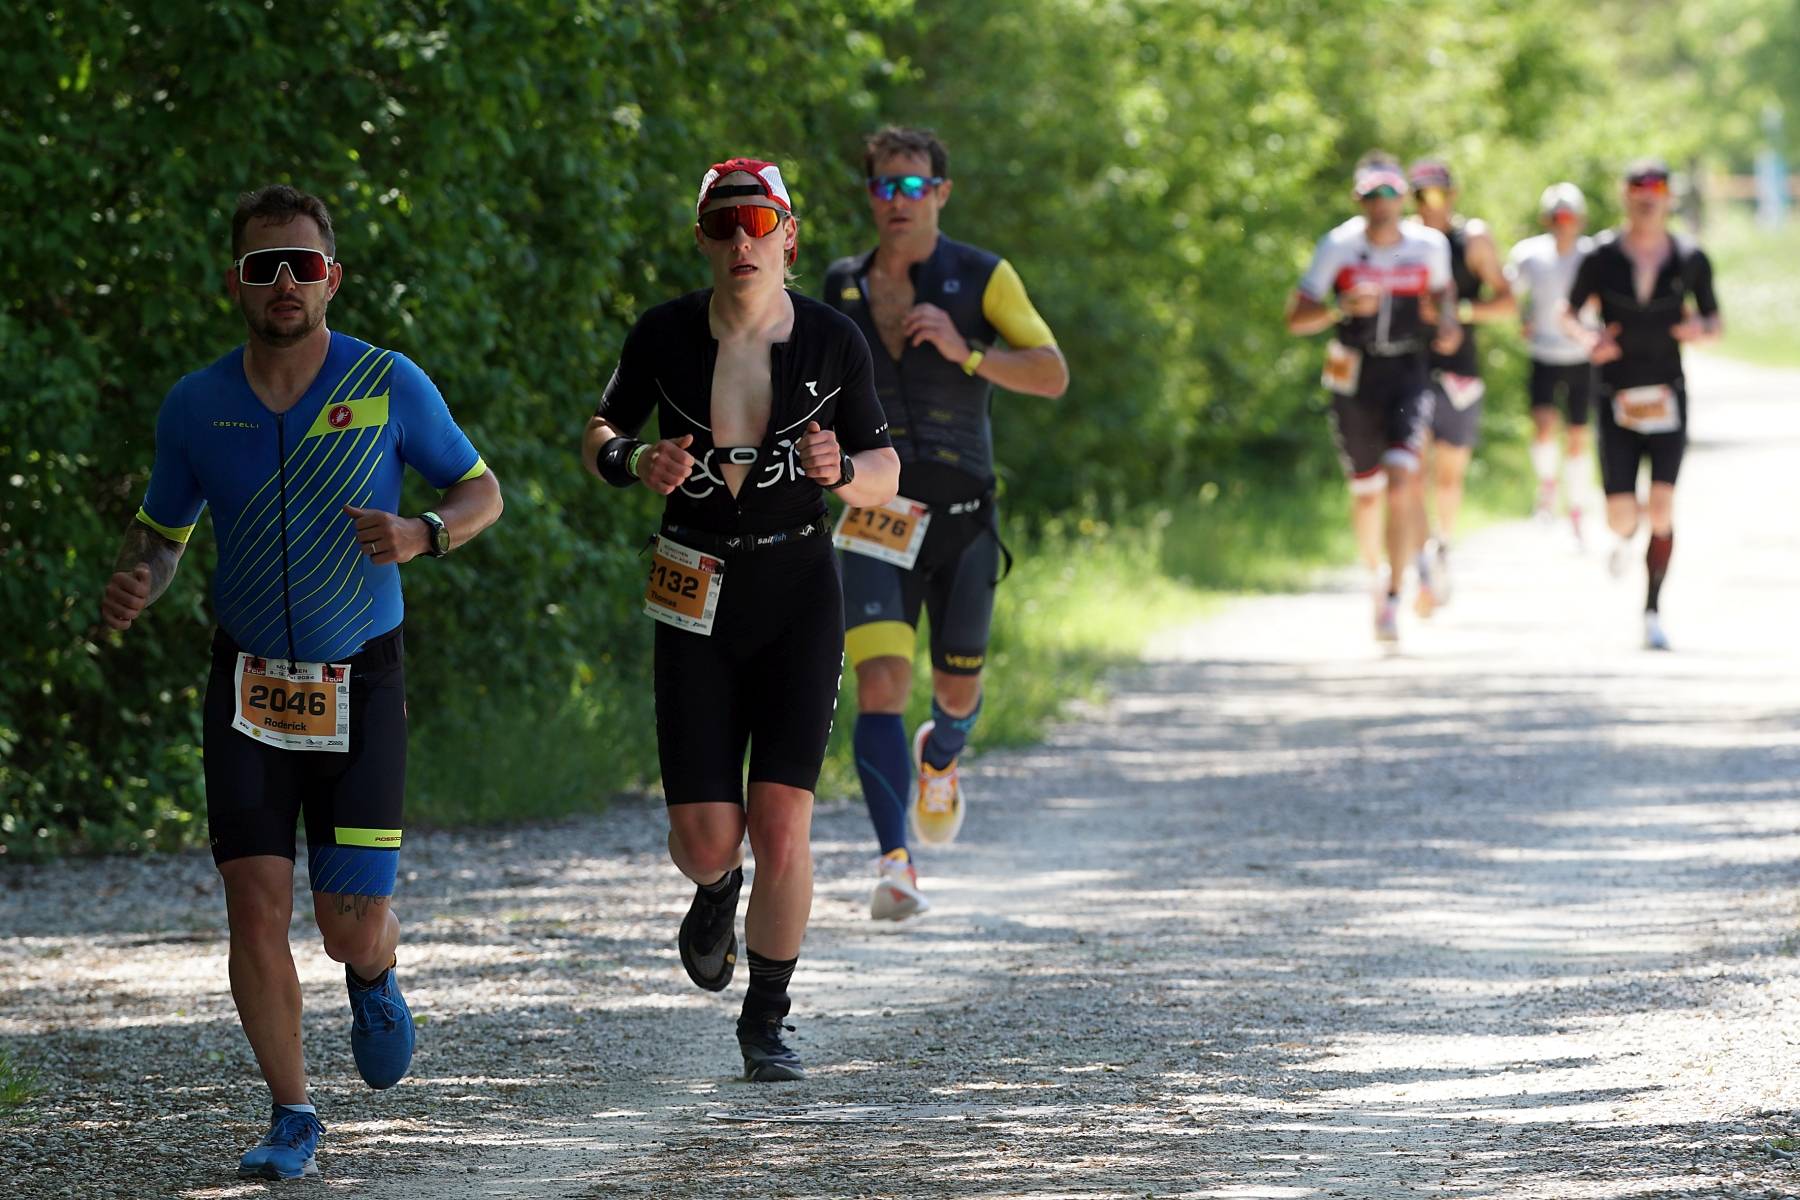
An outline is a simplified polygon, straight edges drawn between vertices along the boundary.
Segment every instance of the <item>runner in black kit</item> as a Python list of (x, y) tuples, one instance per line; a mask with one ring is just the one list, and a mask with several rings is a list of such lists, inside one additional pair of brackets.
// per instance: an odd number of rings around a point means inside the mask
[[(868, 138), (864, 160), (878, 240), (876, 250), (831, 264), (823, 298), (855, 321), (875, 352), (876, 387), (903, 464), (899, 498), (886, 511), (847, 512), (840, 530), (849, 661), (856, 671), (859, 715), (852, 741), (865, 798), (881, 849), (870, 910), (874, 919), (901, 919), (926, 910), (907, 839), (938, 845), (954, 840), (966, 812), (957, 763), (978, 716), (996, 584), (1006, 570), (998, 531), (990, 411), (994, 386), (1029, 395), (1057, 397), (1067, 388), (1068, 370), (1051, 331), (1032, 305), (1017, 272), (1004, 257), (941, 236), (938, 218), (952, 191), (945, 148), (932, 132), (889, 127)], [(902, 716), (912, 688), (915, 632), (922, 608), (931, 623), (932, 714), (908, 744)]]
[[(1672, 514), (1675, 486), (1686, 443), (1687, 401), (1680, 345), (1714, 340), (1723, 332), (1709, 260), (1696, 244), (1667, 231), (1672, 204), (1669, 168), (1659, 159), (1645, 159), (1627, 169), (1624, 187), (1625, 228), (1603, 233), (1577, 271), (1564, 318), (1566, 331), (1588, 343), (1601, 376), (1597, 394), (1600, 463), (1609, 525), (1619, 539), (1611, 557), (1615, 574), (1623, 574), (1632, 537), (1646, 511), (1650, 529), (1644, 635), (1646, 648), (1665, 651), (1670, 645), (1660, 623), (1659, 599), (1673, 549)], [(1639, 464), (1649, 458), (1651, 483), (1648, 506), (1641, 505), (1636, 489)], [(1597, 335), (1578, 324), (1577, 316), (1593, 305), (1604, 328)]]
[[(1456, 533), (1468, 467), (1479, 435), (1485, 388), (1473, 325), (1512, 318), (1517, 309), (1492, 236), (1485, 222), (1456, 213), (1457, 188), (1447, 165), (1437, 158), (1417, 161), (1407, 171), (1421, 223), (1445, 235), (1450, 245), (1451, 267), (1464, 337), (1452, 354), (1431, 353), (1431, 411), (1426, 448), (1427, 482), (1420, 490), (1419, 535), (1430, 534), (1418, 554), (1419, 591), (1416, 600), (1417, 611), (1425, 617), (1451, 597), (1450, 549)], [(1423, 505), (1427, 491), (1435, 501), (1435, 528), (1427, 520)]]
[[(736, 962), (735, 920), (746, 831), (757, 866), (745, 927), (750, 981), (737, 1031), (747, 1078), (760, 1082), (805, 1078), (799, 1057), (782, 1039), (791, 980), (810, 910), (813, 878), (809, 840), (813, 796), (834, 713), (842, 669), (842, 604), (823, 489), (834, 490), (851, 505), (880, 506), (894, 496), (900, 468), (874, 391), (868, 347), (853, 324), (826, 306), (784, 288), (784, 272), (796, 254), (796, 222), (777, 166), (741, 157), (712, 166), (700, 183), (695, 238), (711, 266), (713, 286), (652, 308), (634, 325), (582, 443), (586, 469), (620, 488), (640, 482), (667, 499), (650, 569), (645, 611), (655, 619), (655, 691), (659, 752), (670, 819), (669, 854), (697, 891), (677, 938), (683, 964), (697, 986), (718, 992), (730, 983)], [(647, 444), (634, 436), (654, 412), (660, 440)]]
[[(290, 946), (297, 820), (305, 826), (314, 916), (328, 956), (345, 964), (353, 1059), (371, 1088), (392, 1088), (410, 1068), (416, 1030), (397, 978), (398, 920), (391, 905), (402, 839), (407, 731), (400, 565), (445, 554), (476, 536), (501, 514), (500, 487), (424, 372), (403, 356), (327, 328), (327, 308), (343, 279), (330, 217), (323, 202), (282, 184), (241, 196), (232, 224), (233, 261), (225, 282), (248, 327), (247, 343), (176, 383), (157, 414), (155, 460), (146, 494), (105, 590), (102, 612), (109, 627), (126, 631), (168, 585), (203, 511), (209, 508), (219, 554), (211, 591), (217, 624), (202, 718), (208, 834), (223, 884), (230, 931), (229, 976), (236, 1009), (273, 1101), (268, 1134), (239, 1160), (239, 1175), (280, 1180), (314, 1174), (322, 1125), (310, 1100), (302, 1040), (302, 994)], [(409, 465), (444, 494), (435, 511), (408, 517), (399, 513), (402, 475)]]
[[(1441, 233), (1402, 219), (1407, 181), (1396, 159), (1378, 151), (1367, 154), (1357, 165), (1353, 190), (1364, 212), (1323, 236), (1309, 267), (1287, 306), (1288, 331), (1305, 337), (1335, 327), (1321, 381), (1332, 395), (1330, 419), (1352, 494), (1352, 521), (1364, 565), (1376, 573), (1384, 543), (1390, 572), (1376, 590), (1376, 637), (1390, 643), (1398, 640), (1398, 595), (1407, 561), (1418, 545), (1414, 531), (1422, 443), (1425, 434), (1426, 347), (1452, 354), (1460, 342), (1448, 242)], [(1438, 316), (1435, 330), (1423, 319), (1422, 302), (1435, 298)]]

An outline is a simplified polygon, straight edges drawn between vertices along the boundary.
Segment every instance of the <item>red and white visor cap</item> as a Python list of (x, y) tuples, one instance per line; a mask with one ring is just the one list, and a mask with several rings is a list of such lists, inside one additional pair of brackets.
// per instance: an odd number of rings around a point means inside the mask
[(1405, 196), (1409, 191), (1406, 177), (1397, 167), (1382, 164), (1363, 167), (1356, 171), (1353, 186), (1354, 194), (1360, 198), (1367, 197), (1379, 188), (1385, 186), (1392, 188), (1398, 195)]
[[(777, 165), (766, 161), (747, 158), (732, 158), (711, 166), (702, 179), (696, 204), (696, 216), (713, 199), (760, 196), (771, 201), (785, 212), (792, 213), (791, 200)], [(720, 184), (721, 179), (740, 172), (750, 175), (755, 183)]]

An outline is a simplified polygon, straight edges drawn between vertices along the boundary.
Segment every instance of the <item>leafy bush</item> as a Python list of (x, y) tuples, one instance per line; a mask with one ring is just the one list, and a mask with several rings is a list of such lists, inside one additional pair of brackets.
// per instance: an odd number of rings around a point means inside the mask
[[(781, 160), (802, 214), (803, 271), (870, 243), (858, 135), (882, 120), (937, 125), (950, 144), (957, 187), (945, 229), (1012, 257), (1070, 357), (1075, 384), (1059, 402), (1000, 397), (998, 456), (1015, 536), (1025, 540), (1082, 519), (1126, 521), (1212, 493), (1253, 508), (1271, 479), (1301, 492), (1337, 486), (1314, 383), (1318, 349), (1281, 330), (1281, 305), (1317, 236), (1348, 213), (1348, 164), (1368, 145), (1448, 154), (1464, 178), (1466, 207), (1494, 220), (1504, 242), (1526, 232), (1543, 183), (1572, 176), (1604, 207), (1618, 159), (1643, 150), (1682, 156), (1713, 143), (1741, 155), (1748, 134), (1695, 97), (1773, 95), (1747, 64), (1780, 63), (1794, 24), (1777, 0), (1756, 0), (1757, 22), (1735, 23), (1727, 5), (1656, 2), (1657, 20), (1610, 0), (1577, 12), (1548, 0), (990, 0), (601, 0), (449, 2), (346, 0), (331, 6), (188, 0), (133, 6), (85, 2), (17, 8), (0, 49), (0, 187), (18, 203), (0, 245), (0, 602), (11, 644), (0, 689), (0, 853), (14, 856), (187, 844), (201, 832), (197, 710), (207, 643), (212, 537), (201, 532), (169, 594), (124, 638), (99, 627), (96, 600), (151, 464), (153, 412), (168, 386), (243, 338), (222, 286), (229, 214), (238, 191), (281, 179), (320, 193), (333, 208), (348, 276), (332, 324), (415, 357), (436, 379), (508, 492), (503, 524), (453, 559), (407, 567), (416, 816), (493, 821), (587, 805), (654, 772), (647, 629), (637, 613), (638, 545), (655, 520), (651, 496), (597, 488), (573, 462), (574, 442), (637, 312), (706, 278), (689, 232), (693, 190), (704, 164), (734, 152)], [(1190, 531), (1178, 569), (1306, 539), (1246, 536), (1235, 516), (1229, 536)], [(1495, 393), (1517, 359), (1499, 337)]]

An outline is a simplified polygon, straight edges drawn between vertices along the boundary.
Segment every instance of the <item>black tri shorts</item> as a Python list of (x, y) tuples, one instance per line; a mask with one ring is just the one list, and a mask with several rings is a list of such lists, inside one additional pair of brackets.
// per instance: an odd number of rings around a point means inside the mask
[(1332, 394), (1330, 411), (1334, 440), (1353, 491), (1374, 490), (1382, 486), (1380, 475), (1387, 465), (1417, 471), (1430, 413), (1427, 366), (1423, 353), (1385, 357), (1364, 355), (1355, 395)]
[(655, 627), (654, 678), (659, 755), (666, 799), (669, 805), (706, 802), (745, 803), (745, 752), (749, 752), (748, 781), (776, 783), (810, 792), (815, 789), (833, 723), (842, 674), (843, 647), (842, 600), (827, 523), (820, 519), (821, 534), (767, 547), (736, 552), (721, 549), (703, 536), (671, 530), (675, 542), (724, 559), (721, 586), (712, 631), (705, 635), (659, 623)]
[(1596, 390), (1597, 423), (1598, 431), (1597, 445), (1604, 493), (1609, 496), (1635, 494), (1640, 464), (1647, 456), (1649, 461), (1651, 482), (1674, 485), (1677, 481), (1687, 441), (1685, 426), (1687, 403), (1684, 384), (1673, 384), (1682, 428), (1668, 432), (1647, 434), (1619, 427), (1613, 414), (1613, 390), (1602, 383)]
[(1584, 426), (1589, 423), (1596, 373), (1592, 365), (1586, 362), (1567, 365), (1550, 364), (1532, 360), (1529, 382), (1529, 396), (1532, 409), (1561, 407), (1569, 426)]
[(221, 629), (215, 635), (203, 713), (204, 765), (210, 843), (216, 864), (259, 854), (296, 858), (296, 818), (304, 818), (311, 889), (316, 892), (388, 897), (394, 890), (402, 829), (407, 733), (402, 630), (397, 628), (371, 640), (349, 660), (349, 748), (347, 752), (285, 749), (261, 742), (234, 728), (238, 645)]
[(853, 667), (877, 657), (894, 656), (912, 660), (920, 611), (924, 609), (931, 627), (931, 665), (949, 674), (977, 675), (985, 664), (1002, 556), (992, 494), (959, 506), (935, 505), (918, 558), (910, 570), (851, 551), (841, 551), (847, 655)]

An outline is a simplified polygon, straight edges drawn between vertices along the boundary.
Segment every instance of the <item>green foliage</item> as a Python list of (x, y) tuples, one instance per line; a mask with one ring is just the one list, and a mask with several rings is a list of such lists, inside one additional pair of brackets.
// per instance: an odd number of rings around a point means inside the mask
[[(196, 841), (202, 827), (197, 742), (213, 538), (202, 530), (169, 594), (124, 638), (100, 629), (96, 598), (147, 477), (155, 406), (171, 384), (242, 340), (221, 284), (236, 193), (278, 179), (319, 192), (333, 208), (348, 279), (331, 312), (334, 326), (408, 353), (432, 374), (504, 485), (508, 512), (497, 529), (451, 559), (407, 567), (415, 818), (491, 822), (587, 805), (653, 777), (648, 628), (637, 614), (638, 546), (656, 519), (651, 496), (598, 488), (572, 461), (577, 435), (636, 313), (705, 279), (690, 233), (692, 193), (703, 165), (733, 152), (781, 160), (802, 214), (803, 272), (870, 243), (859, 135), (882, 121), (936, 125), (950, 144), (956, 187), (945, 230), (1012, 258), (1071, 361), (1074, 385), (1062, 400), (997, 399), (998, 453), (1014, 540), (1054, 547), (1083, 521), (1154, 531), (1153, 513), (1175, 512), (1184, 534), (1155, 545), (1165, 569), (1221, 586), (1279, 586), (1293, 578), (1281, 562), (1340, 548), (1341, 496), (1315, 384), (1319, 347), (1283, 332), (1281, 308), (1316, 238), (1347, 215), (1349, 164), (1369, 145), (1448, 156), (1463, 181), (1463, 209), (1492, 221), (1502, 245), (1534, 229), (1535, 196), (1559, 177), (1582, 183), (1604, 219), (1620, 160), (1646, 151), (1740, 168), (1755, 145), (1762, 106), (1789, 94), (1800, 19), (1791, 0), (1568, 4), (1534, 0), (616, 0), (348, 1), (329, 6), (188, 0), (128, 7), (88, 0), (17, 9), (0, 53), (0, 186), (19, 203), (0, 244), (0, 597), (12, 645), (0, 691), (0, 854), (159, 848)], [(997, 680), (1040, 712), (1096, 659), (1066, 623), (1025, 620)], [(1488, 456), (1518, 435), (1518, 351), (1504, 334), (1487, 338), (1495, 407)], [(1069, 590), (1031, 566), (1008, 588), (1021, 613)]]
[[(874, 84), (892, 69), (870, 27), (894, 13), (888, 0), (433, 4), (354, 0), (329, 7), (174, 1), (147, 7), (89, 3), (23, 10), (9, 21), (0, 89), (0, 182), (31, 209), (0, 234), (0, 363), (10, 383), (0, 422), (0, 596), (13, 646), (0, 690), (0, 850), (17, 856), (85, 848), (149, 849), (192, 841), (199, 829), (198, 692), (207, 641), (211, 535), (202, 530), (170, 592), (123, 638), (98, 626), (97, 596), (148, 475), (155, 408), (169, 385), (243, 339), (221, 284), (236, 193), (278, 179), (318, 192), (332, 208), (348, 279), (330, 314), (334, 326), (410, 354), (432, 374), (508, 491), (504, 524), (453, 560), (408, 567), (410, 678), (423, 784), (459, 794), (465, 772), (441, 768), (449, 751), (508, 736), (515, 793), (544, 783), (561, 796), (596, 795), (647, 770), (646, 759), (610, 744), (646, 741), (648, 637), (634, 613), (635, 548), (654, 520), (648, 496), (603, 495), (575, 465), (573, 449), (630, 321), (641, 308), (705, 280), (690, 233), (692, 193), (707, 162), (738, 152), (783, 160), (811, 240), (843, 245), (850, 233), (813, 195), (842, 186), (838, 149), (875, 118)], [(470, 806), (492, 812), (493, 770)], [(563, 775), (529, 768), (563, 760)]]
[(15, 1117), (41, 1089), (41, 1084), (36, 1072), (28, 1068), (18, 1066), (4, 1048), (0, 1048), (0, 1119)]

